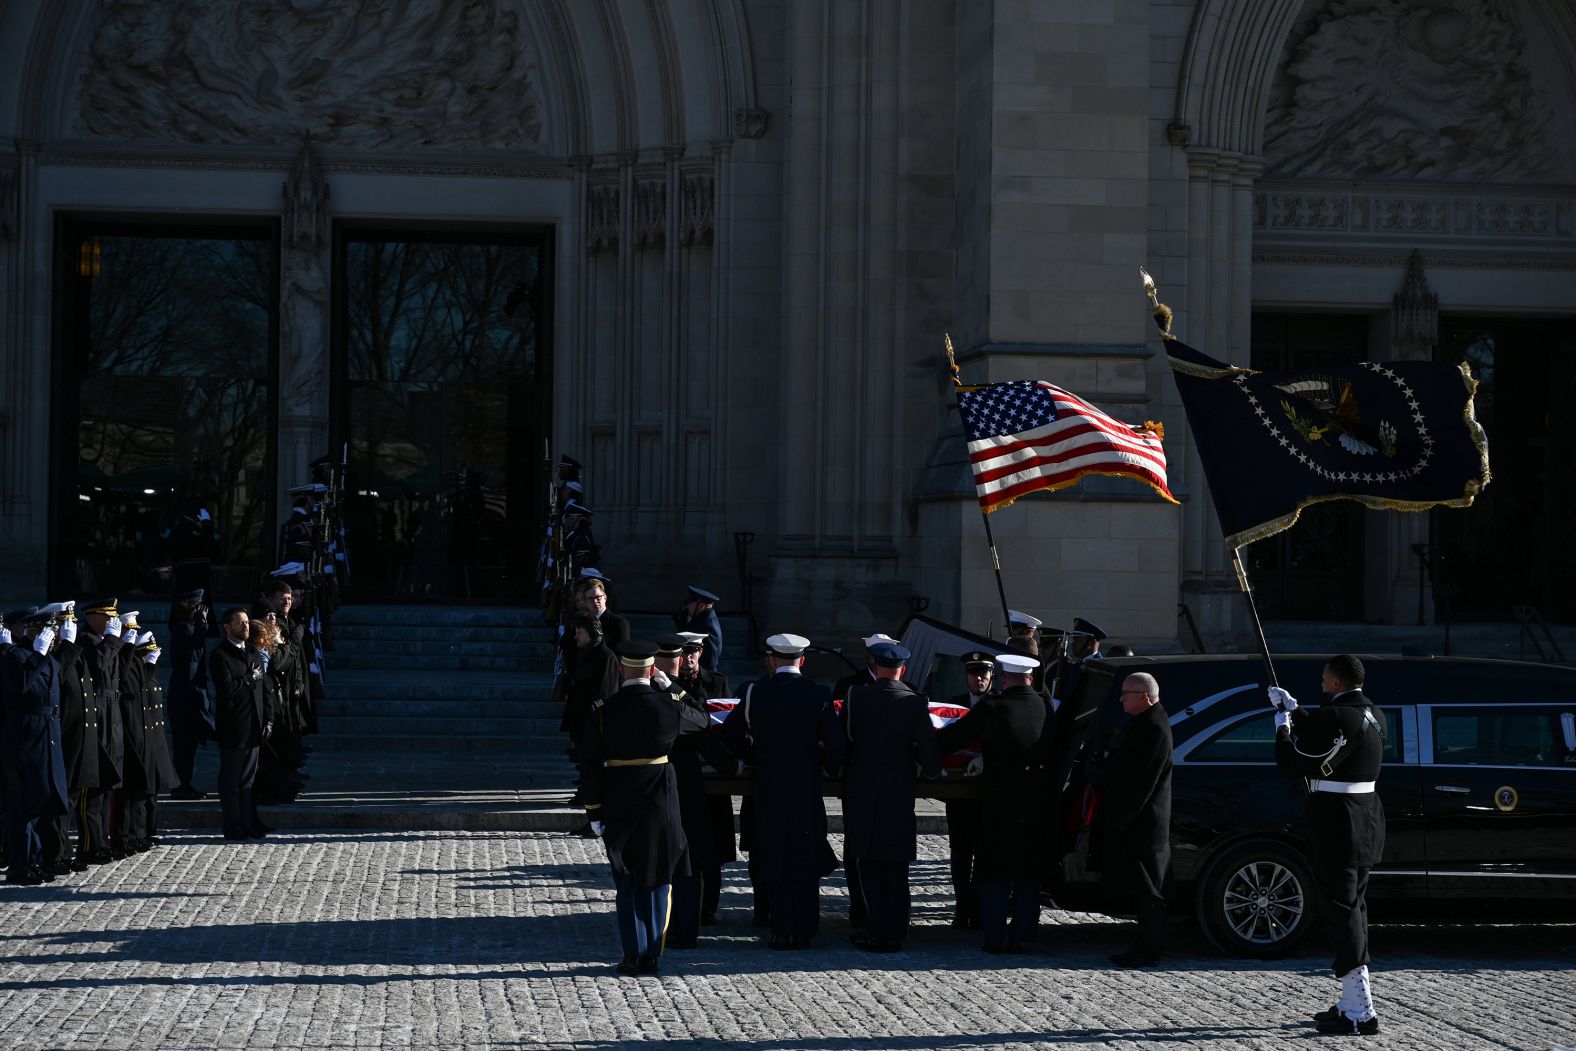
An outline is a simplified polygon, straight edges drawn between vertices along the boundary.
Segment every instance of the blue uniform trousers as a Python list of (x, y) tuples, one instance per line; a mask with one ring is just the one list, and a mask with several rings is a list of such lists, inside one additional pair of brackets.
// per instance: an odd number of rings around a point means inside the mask
[(671, 886), (672, 909), (668, 932), (669, 939), (674, 943), (683, 944), (694, 941), (699, 935), (704, 887), (704, 877), (698, 873), (675, 881)]
[(910, 909), (909, 866), (907, 862), (884, 861), (861, 857), (857, 863), (860, 887), (866, 911), (865, 930), (869, 937), (877, 941), (893, 943), (901, 943), (907, 937)]
[(768, 889), (771, 912), (771, 928), (774, 936), (807, 939), (814, 937), (818, 929), (820, 879), (769, 880)]
[(9, 873), (21, 876), (31, 867), (41, 865), (43, 860), (41, 842), (36, 830), (36, 820), (13, 806), (7, 806), (4, 818), (4, 839), (6, 859)]
[(624, 960), (631, 963), (644, 956), (654, 960), (660, 958), (670, 913), (672, 885), (666, 884), (651, 888), (639, 888), (633, 876), (627, 875), (621, 879), (615, 879), (616, 899), (616, 913)]
[[(1003, 949), (1010, 943), (1022, 944), (1033, 940), (1039, 917), (1039, 880), (1012, 880), (980, 879), (979, 884), (980, 915), (985, 947), (989, 949)], [(1010, 931), (1008, 924), (1009, 908), (1011, 916)]]

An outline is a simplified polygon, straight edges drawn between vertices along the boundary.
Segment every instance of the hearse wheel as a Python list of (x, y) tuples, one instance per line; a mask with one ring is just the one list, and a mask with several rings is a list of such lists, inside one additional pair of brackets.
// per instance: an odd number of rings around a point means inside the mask
[(1315, 922), (1315, 887), (1311, 871), (1300, 852), (1284, 844), (1270, 840), (1254, 840), (1228, 849), (1210, 865), (1199, 885), (1197, 906), (1200, 924), (1214, 946), (1234, 956), (1268, 959), (1286, 956), (1303, 943)]

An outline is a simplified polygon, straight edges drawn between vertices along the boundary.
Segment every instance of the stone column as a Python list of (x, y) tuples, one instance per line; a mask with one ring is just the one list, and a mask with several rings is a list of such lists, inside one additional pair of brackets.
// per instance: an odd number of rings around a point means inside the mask
[[(1414, 547), (1431, 541), (1430, 514), (1426, 512), (1394, 512), (1384, 515), (1383, 542), (1368, 549), (1383, 563), (1369, 566), (1367, 576), (1382, 581), (1378, 607), (1365, 610), (1369, 619), (1379, 619), (1392, 624), (1418, 624), (1420, 584), (1423, 592), (1422, 621), (1433, 622), (1434, 597), (1425, 578)], [(1431, 361), (1438, 341), (1438, 297), (1429, 290), (1421, 254), (1414, 250), (1401, 289), (1395, 294), (1391, 314), (1379, 316), (1375, 325), (1381, 338), (1370, 338), (1370, 347), (1388, 348), (1387, 359), (1401, 361)]]
[[(46, 530), (48, 514), (37, 514), (35, 509), (46, 506), (53, 441), (49, 428), (50, 374), (38, 365), (51, 360), (47, 354), (31, 352), (41, 327), (34, 311), (48, 308), (48, 272), (29, 263), (30, 258), (50, 257), (40, 250), (30, 212), (36, 181), (37, 141), (17, 140), (13, 166), (0, 166), (0, 320), (0, 463), (0, 597), (36, 596), (44, 586), (48, 545)], [(40, 279), (47, 283), (41, 293), (38, 284)]]

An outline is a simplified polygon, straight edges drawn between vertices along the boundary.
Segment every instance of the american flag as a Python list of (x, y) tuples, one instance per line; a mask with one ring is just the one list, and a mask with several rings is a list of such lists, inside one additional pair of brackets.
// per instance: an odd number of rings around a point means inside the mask
[(972, 471), (981, 505), (986, 513), (1005, 506), (1030, 492), (1063, 488), (1090, 474), (1130, 477), (1154, 487), (1167, 501), (1177, 502), (1168, 489), (1162, 427), (1154, 422), (1137, 427), (1118, 421), (1065, 390), (1043, 381), (1015, 381), (959, 391), (957, 397), (967, 436)]
[[(928, 700), (929, 716), (934, 729), (939, 730), (968, 714), (969, 708), (935, 700)], [(980, 755), (979, 742), (974, 742), (967, 747), (944, 757), (942, 766), (947, 769), (964, 769), (972, 759)]]

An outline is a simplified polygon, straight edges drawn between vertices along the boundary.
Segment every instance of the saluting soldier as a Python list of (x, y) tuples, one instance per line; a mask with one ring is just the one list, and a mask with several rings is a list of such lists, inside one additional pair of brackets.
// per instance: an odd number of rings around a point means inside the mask
[(121, 783), (116, 792), (114, 817), (113, 852), (123, 855), (137, 852), (134, 822), (142, 812), (141, 803), (148, 790), (146, 746), (147, 742), (144, 720), (144, 665), (135, 652), (140, 631), (139, 610), (121, 612), (122, 631), (119, 640), (121, 647), (118, 660), (119, 704), (119, 721), (123, 746)]
[(673, 616), (676, 631), (698, 633), (706, 636), (700, 665), (709, 671), (716, 672), (720, 669), (723, 641), (721, 626), (715, 607), (720, 601), (719, 597), (711, 591), (689, 584), (687, 597)]
[(14, 644), (0, 648), (0, 777), (3, 781), (5, 806), (4, 839), (8, 883), (30, 885), (54, 881), (56, 874), (44, 868), (44, 856), (37, 826), (67, 812), (69, 792), (62, 752), (59, 716), (59, 665), (48, 655), (56, 637), (51, 616), (31, 607), (6, 615)]
[(985, 951), (992, 954), (1022, 952), (1034, 936), (1039, 916), (1039, 892), (1052, 813), (1049, 798), (1051, 749), (1054, 723), (1048, 700), (1032, 686), (1038, 661), (1017, 653), (997, 654), (996, 665), (1003, 688), (1000, 694), (982, 698), (965, 716), (938, 732), (940, 749), (945, 755), (978, 741), (981, 753), (982, 813), (976, 868)]
[[(83, 810), (89, 793), (97, 786), (99, 774), (98, 729), (98, 701), (85, 655), (77, 641), (78, 626), (75, 616), (75, 601), (54, 603), (45, 610), (58, 610), (58, 637), (51, 653), (60, 669), (61, 743), (67, 778), (69, 813), (40, 828), (44, 847), (46, 868), (58, 875), (87, 869), (86, 857), (92, 850)], [(77, 825), (77, 841), (74, 849), (69, 835), (72, 823)]]
[(1121, 707), (1131, 719), (1114, 740), (1101, 783), (1105, 878), (1112, 881), (1114, 891), (1131, 897), (1137, 914), (1139, 932), (1131, 948), (1110, 958), (1118, 967), (1146, 967), (1158, 961), (1164, 948), (1166, 932), (1166, 907), (1162, 889), (1169, 863), (1173, 741), (1169, 719), (1160, 702), (1159, 684), (1153, 675), (1141, 672), (1127, 675), (1121, 685)]
[(810, 641), (800, 635), (778, 634), (766, 639), (766, 677), (748, 685), (723, 726), (723, 738), (733, 752), (755, 767), (755, 824), (752, 857), (767, 883), (771, 909), (772, 949), (809, 949), (819, 925), (819, 881), (837, 867), (828, 839), (820, 774), (835, 777), (841, 772), (846, 743), (828, 688), (803, 677), (802, 666)]
[(940, 754), (926, 698), (901, 681), (910, 652), (896, 642), (878, 642), (866, 650), (875, 682), (849, 688), (840, 716), (847, 741), (845, 816), (845, 853), (856, 861), (866, 916), (866, 935), (854, 937), (855, 946), (876, 953), (900, 952), (907, 937), (910, 907), (909, 866), (916, 857), (915, 770), (930, 779), (940, 775)]
[(1324, 704), (1313, 712), (1300, 706), (1291, 694), (1278, 686), (1269, 688), (1270, 700), (1277, 710), (1276, 761), (1282, 772), (1305, 779), (1309, 790), (1305, 806), (1309, 850), (1327, 933), (1335, 946), (1333, 970), (1343, 986), (1335, 1006), (1313, 1017), (1320, 1033), (1372, 1035), (1380, 1030), (1370, 986), (1366, 893), (1371, 868), (1382, 859), (1385, 840), (1385, 814), (1375, 786), (1380, 773), (1387, 729), (1383, 713), (1362, 691), (1366, 671), (1358, 657), (1342, 653), (1329, 659), (1321, 675)]
[(213, 739), (215, 733), (214, 712), (207, 691), (207, 662), (208, 610), (204, 603), (205, 592), (198, 588), (180, 594), (172, 607), (169, 631), (169, 644), (171, 669), (168, 696), (168, 713), (173, 751), (172, 760), (178, 783), (170, 795), (175, 799), (198, 800), (207, 795), (192, 785), (196, 751), (202, 741)]
[[(951, 926), (958, 928), (979, 928), (979, 905), (975, 866), (982, 816), (979, 799), (949, 799), (945, 804), (950, 860), (950, 873), (956, 902)], [(949, 699), (946, 705), (949, 724), (969, 712), (991, 693), (995, 668), (994, 654), (983, 651), (972, 651), (961, 656), (967, 689)], [(970, 761), (978, 755), (977, 742), (968, 742), (954, 754), (966, 754)]]
[[(735, 822), (731, 796), (722, 794), (707, 794), (706, 799), (709, 832), (711, 837), (710, 849), (700, 867), (703, 886), (700, 921), (702, 926), (715, 925), (719, 906), (723, 865), (738, 858), (735, 834)], [(731, 697), (727, 675), (719, 671), (710, 671), (701, 665), (706, 636), (697, 632), (678, 632), (684, 640), (681, 665), (677, 681), (688, 695), (704, 704), (714, 699)], [(714, 723), (711, 730), (720, 731), (720, 724)]]
[(157, 844), (157, 799), (160, 794), (171, 790), (177, 781), (169, 753), (165, 729), (167, 721), (165, 692), (155, 668), (163, 651), (150, 630), (140, 637), (137, 644), (137, 655), (144, 665), (143, 722), (146, 743), (144, 753), (146, 758), (147, 792), (142, 802), (142, 813), (136, 825), (140, 849), (145, 850)]
[(689, 847), (691, 875), (675, 881), (672, 891), (673, 905), (666, 947), (674, 949), (695, 948), (701, 923), (706, 872), (719, 868), (715, 860), (710, 808), (706, 796), (702, 760), (718, 772), (733, 774), (740, 763), (710, 730), (710, 716), (704, 699), (691, 695), (675, 680), (682, 668), (684, 637), (670, 633), (657, 636), (652, 682), (657, 688), (668, 692), (675, 703), (688, 707), (705, 723), (706, 731), (682, 736), (676, 743), (670, 757), (677, 779), (682, 827)]
[(641, 640), (627, 640), (618, 648), (622, 687), (610, 697), (596, 703), (581, 734), (582, 788), (592, 829), (603, 836), (615, 881), (618, 925), (624, 954), (616, 970), (625, 975), (658, 973), (669, 918), (672, 884), (690, 875), (689, 853), (681, 818), (677, 774), (669, 758), (681, 736), (706, 730), (707, 717), (651, 683), (657, 646)]
[(98, 754), (99, 774), (97, 787), (88, 792), (85, 813), (91, 851), (84, 859), (91, 865), (104, 864), (116, 859), (110, 843), (113, 826), (112, 792), (120, 787), (124, 744), (119, 701), (120, 682), (119, 673), (121, 622), (116, 599), (112, 597), (78, 604), (81, 615), (80, 644), (88, 664), (91, 680), (97, 696), (98, 720)]

